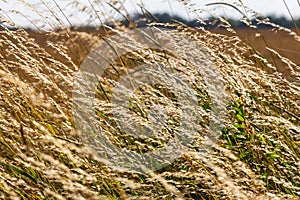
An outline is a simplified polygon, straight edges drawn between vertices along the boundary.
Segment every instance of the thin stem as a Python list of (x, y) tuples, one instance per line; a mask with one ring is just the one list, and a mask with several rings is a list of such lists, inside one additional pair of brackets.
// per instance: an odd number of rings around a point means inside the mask
[(245, 13), (244, 13), (239, 9), (235, 6), (231, 4), (223, 2), (217, 2), (213, 3), (209, 3), (204, 6), (208, 6), (219, 5), (224, 5), (234, 8), (236, 10), (245, 17), (249, 20), (249, 19), (246, 15)]
[(53, 2), (54, 2), (56, 6), (60, 11), (67, 21), (69, 23), (70, 27), (73, 27), (72, 23), (70, 21), (61, 8), (57, 3), (56, 0), (53, 0)]
[(91, 1), (89, 0), (88, 1), (89, 3), (95, 13), (97, 17), (100, 22), (100, 24), (103, 24), (103, 20), (102, 22), (101, 18), (98, 13), (95, 7)]
[(42, 3), (48, 10), (57, 21), (61, 26), (62, 29), (64, 26), (62, 21), (55, 13), (48, 3), (43, 0), (41, 0)]
[[(300, 32), (296, 22), (287, 4), (285, 0), (283, 0), (284, 3), (286, 8), (288, 11), (294, 25), (294, 26), (296, 29), (297, 34), (300, 35)], [(298, 3), (300, 3), (299, 0), (298, 1)]]

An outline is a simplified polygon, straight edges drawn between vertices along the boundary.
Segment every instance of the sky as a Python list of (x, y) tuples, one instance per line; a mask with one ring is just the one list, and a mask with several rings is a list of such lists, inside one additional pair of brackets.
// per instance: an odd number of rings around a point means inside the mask
[[(65, 19), (65, 18), (55, 5), (53, 0), (24, 0), (24, 2), (28, 3), (29, 7), (24, 5), (20, 4), (18, 0), (10, 0), (6, 3), (2, 0), (0, 0), (0, 17), (1, 21), (8, 19), (12, 20), (19, 26), (36, 26), (41, 27), (46, 21), (55, 23), (55, 19), (51, 17), (51, 11), (47, 10), (44, 2), (49, 3), (54, 9), (54, 13), (61, 19)], [(153, 13), (160, 12), (167, 12), (171, 14), (175, 14), (188, 19), (196, 17), (203, 17), (208, 16), (207, 12), (189, 11), (181, 4), (174, 0), (118, 0), (119, 4), (125, 7), (130, 13), (140, 11), (139, 5), (143, 4), (147, 9)], [(285, 16), (290, 19), (290, 16), (284, 2), (285, 2), (294, 18), (300, 18), (300, 0), (242, 0), (244, 5), (263, 15), (268, 15)], [(64, 13), (71, 22), (81, 24), (87, 21), (87, 18), (92, 11), (89, 5), (89, 0), (56, 0), (56, 2), (60, 7), (64, 9)], [(190, 0), (190, 2), (195, 3), (194, 8), (198, 8), (209, 11), (209, 13), (216, 13), (228, 17), (241, 17), (241, 15), (235, 10), (228, 6), (224, 5), (204, 6), (207, 4), (217, 2), (238, 2), (238, 0)], [(106, 4), (104, 7), (98, 7), (102, 10), (98, 14), (102, 12), (110, 13), (117, 12)], [(41, 10), (41, 7), (43, 11), (39, 14), (35, 13), (35, 9)], [(108, 2), (104, 0), (97, 0), (100, 2)], [(85, 14), (78, 11), (79, 10), (84, 10)], [(67, 20), (63, 20), (65, 25)], [(84, 9), (86, 4), (88, 8)], [(39, 19), (43, 17), (43, 21)]]
[[(245, 6), (246, 6), (264, 15), (268, 15), (273, 14), (280, 16), (282, 15), (290, 18), (289, 13), (285, 6), (284, 1), (284, 0), (242, 0)], [(144, 0), (143, 2), (154, 11), (155, 10), (163, 11), (166, 9), (170, 10), (169, 9), (168, 0)], [(298, 0), (285, 0), (285, 1), (291, 11), (291, 12), (295, 18), (299, 18), (300, 16), (300, 1)], [(192, 2), (196, 3), (200, 7), (205, 5), (206, 4), (214, 2), (223, 2), (219, 0), (195, 0)], [(219, 6), (219, 11), (222, 9), (225, 14), (230, 15), (234, 15), (234, 11), (225, 6)], [(181, 7), (177, 3), (173, 5), (175, 11), (178, 12), (183, 13), (183, 11), (179, 8)], [(238, 2), (236, 1), (222, 1), (225, 2)]]

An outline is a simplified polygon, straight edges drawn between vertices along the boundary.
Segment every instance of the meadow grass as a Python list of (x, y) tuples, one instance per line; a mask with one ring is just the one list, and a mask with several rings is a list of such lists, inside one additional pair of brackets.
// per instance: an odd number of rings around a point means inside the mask
[[(264, 35), (261, 30), (250, 24), (249, 17), (255, 17), (259, 23), (270, 25), (272, 33), (284, 34), (292, 46), (299, 46), (300, 38), (297, 28), (293, 31), (272, 23), (241, 3), (229, 4), (244, 15), (242, 19), (249, 26), (249, 30), (263, 42), (258, 50), (254, 41), (245, 40), (227, 21), (212, 10), (208, 12), (221, 20), (224, 29), (219, 33), (199, 27), (191, 28), (176, 22), (163, 24), (155, 22), (148, 25), (170, 27), (173, 32), (181, 34), (196, 41), (192, 46), (179, 46), (187, 49), (192, 56), (197, 57), (199, 47), (205, 48), (211, 60), (218, 69), (227, 91), (226, 106), (227, 112), (226, 121), (213, 148), (204, 148), (203, 143), (205, 134), (209, 128), (209, 119), (212, 103), (202, 76), (192, 61), (188, 62), (169, 53), (146, 49), (141, 49), (135, 41), (124, 44), (119, 44), (121, 49), (130, 47), (137, 49), (113, 63), (106, 80), (96, 92), (98, 100), (96, 111), (102, 130), (115, 145), (135, 151), (144, 152), (150, 151), (163, 147), (173, 132), (161, 131), (155, 138), (147, 139), (135, 138), (127, 135), (119, 129), (111, 112), (110, 93), (119, 74), (124, 74), (124, 65), (128, 70), (142, 63), (167, 63), (183, 75), (189, 77), (197, 98), (202, 119), (194, 142), (182, 156), (169, 165), (159, 170), (142, 174), (120, 169), (112, 169), (104, 159), (98, 157), (96, 152), (89, 149), (77, 131), (72, 109), (73, 103), (72, 97), (74, 77), (81, 64), (90, 52), (110, 36), (129, 28), (119, 24), (110, 13), (105, 13), (101, 3), (89, 1), (86, 5), (76, 1), (72, 1), (74, 12), (92, 13), (87, 23), (97, 22), (104, 28), (90, 32), (77, 31), (67, 27), (73, 24), (67, 11), (56, 1), (50, 3), (45, 0), (40, 8), (47, 9), (47, 13), (24, 1), (19, 1), (39, 18), (39, 23), (31, 20), (37, 30), (29, 32), (19, 27), (11, 31), (3, 25), (0, 34), (0, 96), (0, 199), (7, 199), (299, 199), (300, 192), (300, 68), (289, 55), (285, 56), (267, 43), (271, 39)], [(136, 90), (137, 98), (132, 100), (131, 111), (139, 123), (146, 119), (150, 100), (164, 106), (169, 113), (171, 121), (170, 127), (177, 128), (176, 108), (168, 105), (177, 101), (172, 92), (165, 88), (154, 85)], [(110, 1), (109, 6), (131, 23), (130, 28), (136, 28), (125, 7), (117, 1)], [(201, 12), (188, 1), (177, 1), (182, 3), (189, 12)], [(9, 18), (15, 10), (11, 13), (1, 10), (2, 14), (7, 16), (7, 22), (13, 25)], [(110, 22), (113, 26), (104, 25), (104, 19)], [(207, 157), (202, 154), (203, 149), (208, 152)], [(52, 22), (46, 15), (54, 17)], [(147, 8), (142, 8), (142, 12), (147, 12)]]

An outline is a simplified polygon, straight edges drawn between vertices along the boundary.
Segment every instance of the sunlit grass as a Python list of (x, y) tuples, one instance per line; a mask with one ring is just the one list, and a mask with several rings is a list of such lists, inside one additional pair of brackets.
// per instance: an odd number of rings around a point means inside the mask
[[(228, 116), (216, 144), (213, 148), (206, 148), (203, 143), (209, 124), (209, 117), (212, 105), (207, 86), (191, 61), (187, 61), (176, 57), (171, 53), (140, 49), (114, 63), (106, 82), (101, 82), (96, 92), (98, 99), (96, 113), (102, 129), (113, 143), (121, 147), (140, 152), (152, 151), (164, 146), (174, 133), (167, 129), (158, 134), (157, 138), (135, 138), (127, 135), (117, 126), (110, 110), (111, 89), (120, 75), (125, 74), (123, 66), (129, 69), (141, 63), (169, 63), (179, 72), (190, 77), (202, 114), (197, 137), (186, 153), (169, 165), (157, 171), (144, 174), (112, 169), (104, 159), (97, 157), (97, 153), (88, 149), (77, 132), (72, 109), (73, 102), (72, 95), (74, 76), (89, 52), (103, 42), (103, 37), (128, 28), (122, 25), (111, 15), (100, 9), (103, 4), (90, 2), (84, 6), (74, 0), (74, 12), (87, 12), (91, 14), (88, 23), (96, 22), (107, 27), (90, 32), (82, 32), (65, 28), (73, 24), (58, 1), (53, 4), (43, 3), (43, 9), (47, 9), (57, 22), (51, 21), (42, 10), (27, 3), (20, 1), (42, 19), (39, 23), (32, 22), (40, 32), (21, 29), (10, 30), (1, 25), (3, 29), (0, 33), (0, 162), (0, 197), (4, 199), (101, 199), (105, 196), (109, 199), (247, 199), (289, 199), (297, 199), (300, 195), (300, 101), (300, 69), (295, 60), (284, 56), (267, 44), (273, 38), (263, 37), (260, 29), (248, 24), (252, 31), (264, 40), (264, 48), (257, 49), (255, 42), (241, 39), (238, 30), (234, 30), (224, 17), (216, 16), (222, 20), (223, 33), (216, 33), (210, 30), (190, 28), (178, 23), (166, 24), (152, 23), (151, 25), (165, 26), (197, 41), (199, 45), (187, 48), (196, 50), (190, 54), (195, 55), (199, 46), (206, 48), (210, 57), (222, 76), (228, 95), (226, 102)], [(176, 106), (170, 106), (170, 101), (175, 105), (179, 102), (174, 92), (158, 84), (136, 90), (136, 98), (131, 99), (130, 110), (139, 122), (145, 122), (151, 101), (161, 105), (169, 112), (169, 128), (177, 129), (178, 120)], [(299, 46), (299, 36), (297, 32), (273, 24), (242, 5), (229, 4), (246, 15), (252, 15), (261, 23), (267, 24), (273, 27), (272, 33), (285, 33), (291, 44)], [(115, 12), (130, 21), (130, 16), (118, 1), (109, 4)], [(187, 3), (186, 7), (191, 13), (194, 7)], [(110, 27), (103, 24), (105, 20), (114, 25)], [(135, 22), (131, 21), (130, 27), (135, 29)], [(129, 42), (125, 45), (138, 46), (133, 42)], [(202, 155), (203, 150), (208, 152), (207, 156)], [(147, 12), (147, 8), (142, 8), (143, 12)], [(5, 13), (8, 17), (13, 13)], [(260, 49), (266, 49), (267, 54)], [(225, 5), (218, 3), (214, 5)]]

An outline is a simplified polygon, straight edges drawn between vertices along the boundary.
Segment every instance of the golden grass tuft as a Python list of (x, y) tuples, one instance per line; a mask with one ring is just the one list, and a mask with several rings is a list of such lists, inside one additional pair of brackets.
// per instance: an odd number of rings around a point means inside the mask
[[(165, 26), (172, 26), (172, 30), (198, 41), (186, 49), (196, 49), (190, 52), (194, 57), (198, 46), (204, 47), (222, 76), (228, 93), (226, 103), (228, 114), (226, 121), (216, 145), (206, 150), (209, 156), (204, 156), (201, 152), (204, 135), (202, 131), (207, 130), (209, 123), (207, 119), (211, 102), (200, 74), (194, 74), (194, 65), (173, 56), (171, 51), (167, 56), (162, 52), (140, 49), (139, 55), (135, 52), (125, 56), (122, 63), (115, 62), (113, 66), (123, 74), (122, 67), (132, 68), (139, 62), (145, 63), (149, 62), (156, 63), (171, 62), (175, 68), (184, 75), (190, 76), (199, 101), (199, 107), (204, 110), (201, 130), (187, 152), (168, 166), (155, 172), (144, 174), (112, 169), (104, 159), (97, 157), (97, 153), (88, 149), (77, 132), (72, 111), (72, 95), (74, 76), (87, 54), (103, 42), (102, 37), (108, 32), (81, 32), (66, 28), (59, 31), (49, 30), (41, 32), (33, 31), (27, 32), (21, 28), (14, 30), (3, 29), (0, 33), (0, 155), (0, 198), (7, 199), (186, 199), (298, 199), (300, 195), (300, 100), (300, 68), (294, 56), (285, 55), (275, 48), (264, 43), (257, 47), (255, 41), (246, 39), (224, 22), (228, 30), (217, 33), (201, 28), (195, 29), (179, 24), (159, 24)], [(168, 136), (162, 133), (154, 141), (140, 140), (133, 142), (119, 130), (109, 109), (110, 103), (104, 96), (103, 91), (98, 91), (98, 116), (102, 127), (110, 136), (111, 141), (124, 148), (152, 150), (158, 146), (162, 146)], [(171, 94), (152, 86), (136, 93), (139, 99), (132, 110), (136, 115), (136, 120), (142, 120), (137, 107), (147, 112), (147, 99), (159, 103), (167, 107)], [(299, 47), (299, 35), (289, 30), (276, 26), (273, 32), (284, 33), (289, 43)], [(108, 92), (113, 85), (115, 76), (108, 77), (108, 81), (102, 85)], [(89, 3), (89, 12), (96, 11), (100, 3)], [(117, 2), (110, 2), (121, 12), (127, 11)], [(251, 31), (261, 37), (261, 30), (252, 27)], [(191, 11), (194, 6), (185, 1), (181, 1)], [(111, 31), (124, 29), (124, 27), (110, 27)], [(91, 20), (99, 20), (99, 11), (95, 15)], [(158, 92), (164, 95), (160, 98), (154, 95)], [(132, 45), (137, 48), (135, 42), (120, 46)], [(35, 7), (35, 12), (45, 15)], [(173, 108), (168, 108), (172, 117)]]

